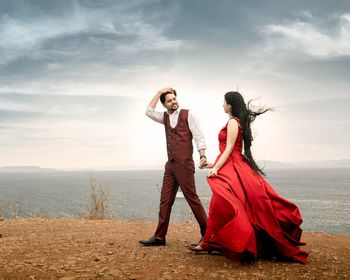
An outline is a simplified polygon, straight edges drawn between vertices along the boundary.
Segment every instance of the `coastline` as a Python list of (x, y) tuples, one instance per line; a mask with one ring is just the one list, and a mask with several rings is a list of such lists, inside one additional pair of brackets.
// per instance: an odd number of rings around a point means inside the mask
[(202, 254), (196, 255), (188, 250), (188, 245), (199, 237), (197, 224), (193, 221), (185, 222), (172, 222), (167, 236), (167, 245), (163, 247), (144, 247), (139, 245), (138, 240), (147, 238), (151, 236), (156, 226), (156, 222), (146, 221), (102, 220), (27, 218), (23, 219), (10, 219), (0, 221), (0, 279), (154, 279), (348, 279), (350, 275), (350, 234), (337, 234), (321, 232), (303, 232), (303, 240), (308, 244), (302, 248), (310, 253), (308, 265), (270, 261), (259, 261), (250, 265), (243, 265), (229, 261), (224, 256)]

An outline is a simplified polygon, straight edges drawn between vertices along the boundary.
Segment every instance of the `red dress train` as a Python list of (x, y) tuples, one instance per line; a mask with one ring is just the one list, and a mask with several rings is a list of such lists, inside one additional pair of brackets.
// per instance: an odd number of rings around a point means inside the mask
[[(296, 205), (280, 196), (261, 175), (256, 174), (244, 158), (242, 154), (242, 147), (243, 143), (241, 130), (239, 130), (233, 151), (219, 171), (217, 176), (206, 179), (212, 190), (207, 229), (204, 239), (203, 246), (221, 249), (228, 258), (234, 258), (247, 253), (254, 257), (270, 259), (275, 257), (281, 260), (297, 261), (306, 264), (308, 254), (297, 247), (305, 244), (300, 241), (302, 231), (299, 226), (302, 222), (302, 218)], [(216, 160), (218, 160), (226, 147), (227, 125), (218, 133), (220, 153)]]

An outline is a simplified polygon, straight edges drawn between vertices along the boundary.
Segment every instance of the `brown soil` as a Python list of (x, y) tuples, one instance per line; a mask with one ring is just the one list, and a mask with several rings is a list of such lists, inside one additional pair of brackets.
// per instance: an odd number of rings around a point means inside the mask
[(155, 222), (137, 221), (103, 220), (99, 221), (87, 220), (49, 219), (33, 218), (35, 219), (13, 219), (0, 221), (0, 279), (153, 279), (350, 279), (350, 235), (339, 235), (324, 233), (308, 232), (304, 233), (303, 238), (307, 245), (304, 249), (310, 252), (309, 263), (305, 265), (272, 261), (259, 261), (250, 265), (245, 265), (228, 261), (224, 256), (202, 254), (196, 255), (188, 250), (188, 245), (199, 238), (197, 226), (194, 222), (171, 223), (167, 239), (167, 247), (144, 247), (139, 245), (138, 240), (147, 238), (151, 236), (156, 226)]

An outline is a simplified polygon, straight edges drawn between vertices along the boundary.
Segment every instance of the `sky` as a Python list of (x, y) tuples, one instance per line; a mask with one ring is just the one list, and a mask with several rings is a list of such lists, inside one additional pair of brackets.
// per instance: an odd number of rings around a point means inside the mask
[[(199, 120), (206, 140), (208, 157), (212, 162), (218, 154), (217, 135), (228, 119), (222, 107), (225, 92), (238, 89), (247, 101), (254, 98), (256, 106), (272, 106), (275, 110), (257, 118), (252, 127), (254, 136), (253, 153), (256, 160), (270, 160), (288, 162), (311, 160), (329, 160), (350, 158), (350, 23), (350, 2), (346, 0), (331, 1), (321, 0), (300, 1), (274, 0), (231, 1), (179, 0), (175, 1), (145, 0), (112, 1), (74, 0), (53, 1), (41, 0), (0, 0), (0, 166), (19, 166), (28, 165), (64, 169), (145, 169), (162, 168), (166, 160), (166, 152), (164, 127), (145, 117), (146, 106), (159, 89), (170, 86), (176, 89), (181, 107), (191, 109)], [(160, 103), (156, 110), (164, 111)], [(194, 152), (194, 159), (198, 162), (198, 155)]]

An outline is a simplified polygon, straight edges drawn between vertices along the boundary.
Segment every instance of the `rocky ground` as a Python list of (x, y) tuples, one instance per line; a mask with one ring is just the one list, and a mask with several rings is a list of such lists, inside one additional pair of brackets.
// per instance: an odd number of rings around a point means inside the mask
[(305, 265), (272, 261), (259, 261), (250, 265), (244, 265), (228, 261), (224, 256), (202, 254), (196, 255), (188, 250), (188, 244), (199, 238), (196, 224), (192, 222), (171, 223), (166, 247), (141, 247), (137, 240), (149, 238), (157, 225), (153, 222), (140, 221), (98, 220), (46, 219), (36, 218), (32, 219), (13, 219), (0, 221), (0, 279), (153, 279), (307, 279), (350, 279), (350, 235), (339, 235), (323, 233), (309, 232), (304, 233), (303, 240), (307, 242), (306, 251), (310, 252), (309, 263)]

